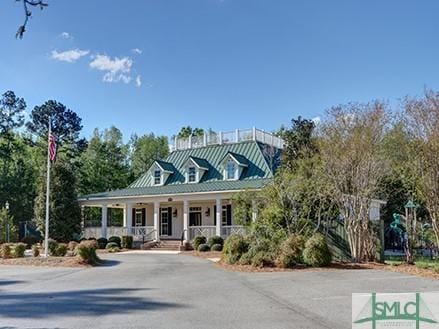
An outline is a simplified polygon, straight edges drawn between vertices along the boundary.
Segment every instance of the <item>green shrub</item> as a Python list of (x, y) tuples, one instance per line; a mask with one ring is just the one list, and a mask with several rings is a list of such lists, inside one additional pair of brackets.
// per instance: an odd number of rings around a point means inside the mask
[(274, 261), (274, 256), (271, 252), (265, 251), (258, 251), (253, 257), (251, 263), (252, 266), (263, 268), (261, 267), (273, 267), (275, 262)]
[(38, 245), (36, 244), (35, 243), (32, 247), (32, 253), (33, 257), (39, 257), (40, 253), (40, 250)]
[(78, 242), (74, 241), (70, 241), (68, 244), (67, 248), (69, 249), (67, 250), (74, 251), (76, 247), (78, 244)]
[(223, 251), (224, 260), (230, 264), (234, 264), (238, 262), (243, 254), (247, 252), (249, 247), (249, 243), (244, 236), (237, 234), (231, 234), (226, 240), (224, 244)]
[(303, 263), (303, 252), (305, 245), (305, 241), (304, 237), (300, 235), (292, 234), (284, 242), (281, 247), (278, 259), (279, 261), (279, 265), (284, 268), (291, 268), (299, 264)]
[(58, 246), (58, 242), (56, 240), (52, 239), (48, 239), (48, 247), (49, 255), (54, 256), (56, 256), (56, 254)]
[(115, 247), (108, 249), (108, 252), (111, 253), (119, 252), (120, 250), (120, 248), (116, 246), (117, 247)]
[(272, 250), (270, 243), (271, 242), (266, 239), (253, 239), (253, 240), (248, 246), (247, 252), (244, 253), (239, 260), (239, 264), (244, 265), (250, 265), (252, 264), (253, 258), (257, 253), (262, 252), (271, 252)]
[(112, 242), (116, 243), (119, 248), (121, 247), (121, 238), (118, 236), (112, 236), (108, 239), (108, 243)]
[(32, 235), (29, 235), (22, 238), (21, 242), (25, 243), (27, 246), (27, 248), (29, 248), (33, 245), (39, 242), (40, 240), (41, 239), (37, 237)]
[(206, 237), (204, 236), (198, 235), (200, 236), (196, 236), (193, 240), (193, 248), (196, 250), (198, 250), (199, 245), (204, 244), (208, 243), (207, 242)]
[(53, 255), (53, 256), (64, 257), (66, 254), (68, 250), (68, 245), (64, 243), (59, 243), (57, 248), (56, 249), (54, 254)]
[(220, 244), (213, 244), (210, 248), (211, 251), (222, 251), (223, 246)]
[(211, 249), (213, 245), (218, 244), (222, 246), (223, 246), (224, 242), (223, 238), (219, 236), (213, 236), (209, 237), (209, 238), (207, 243)]
[(81, 241), (83, 242), (79, 243), (75, 250), (76, 255), (84, 262), (93, 265), (100, 261), (96, 253), (97, 245), (98, 244), (94, 241)]
[(121, 239), (121, 247), (124, 248), (128, 249), (132, 249), (133, 245), (133, 236), (132, 236), (126, 235), (128, 236), (122, 236)]
[(26, 244), (24, 243), (17, 243), (12, 246), (12, 256), (16, 258), (22, 258), (26, 255), (24, 255), (26, 248)]
[(210, 248), (208, 244), (200, 244), (197, 249), (200, 252), (206, 252), (210, 250)]
[(101, 237), (96, 240), (97, 241), (98, 249), (105, 249), (106, 246), (108, 242), (109, 241), (105, 238)]
[(305, 248), (303, 254), (304, 261), (307, 265), (316, 267), (321, 266), (327, 266), (330, 264), (332, 257), (328, 245), (324, 236), (320, 234), (314, 234), (305, 244)]
[(120, 247), (116, 244), (118, 243), (113, 242), (109, 242), (106, 246), (105, 249), (108, 249), (106, 250), (114, 248), (118, 248)]

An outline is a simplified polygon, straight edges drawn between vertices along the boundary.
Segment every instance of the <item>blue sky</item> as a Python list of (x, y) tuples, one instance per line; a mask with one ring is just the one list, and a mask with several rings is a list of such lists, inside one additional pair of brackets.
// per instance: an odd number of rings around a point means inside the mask
[(27, 101), (29, 110), (49, 99), (56, 99), (75, 111), (83, 118), (84, 136), (89, 136), (95, 127), (104, 128), (115, 125), (128, 137), (133, 133), (142, 134), (151, 132), (172, 136), (183, 124), (224, 131), (255, 126), (271, 131), (299, 115), (309, 118), (322, 116), (326, 108), (350, 101), (367, 101), (378, 98), (394, 103), (406, 95), (420, 95), (425, 87), (439, 89), (439, 19), (439, 1), (370, 0), (366, 1), (218, 0), (145, 0), (115, 1), (91, 0), (64, 1), (46, 0), (50, 6), (42, 11), (36, 9), (22, 41), (13, 37), (23, 18), (22, 6), (13, 0), (1, 0), (0, 8), (0, 91), (13, 90)]

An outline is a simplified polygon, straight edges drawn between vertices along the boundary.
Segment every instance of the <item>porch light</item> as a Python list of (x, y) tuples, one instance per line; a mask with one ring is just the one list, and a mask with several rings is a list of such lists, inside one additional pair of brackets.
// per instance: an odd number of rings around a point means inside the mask
[(175, 217), (176, 218), (178, 214), (177, 209), (178, 208), (173, 208), (173, 214), (172, 212), (173, 217)]
[(208, 217), (210, 217), (210, 207), (208, 207), (205, 212), (205, 216)]

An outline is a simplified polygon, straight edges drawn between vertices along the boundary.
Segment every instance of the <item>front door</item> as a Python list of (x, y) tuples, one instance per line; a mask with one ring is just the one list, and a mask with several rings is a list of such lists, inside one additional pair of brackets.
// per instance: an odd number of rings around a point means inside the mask
[(161, 208), (160, 215), (160, 235), (163, 236), (172, 236), (172, 208), (168, 207), (170, 208)]

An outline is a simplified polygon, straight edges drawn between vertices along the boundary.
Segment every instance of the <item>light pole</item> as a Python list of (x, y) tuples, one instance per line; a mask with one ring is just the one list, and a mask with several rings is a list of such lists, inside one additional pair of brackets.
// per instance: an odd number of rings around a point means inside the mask
[[(10, 230), (9, 221), (10, 220), (7, 220), (6, 225), (6, 240), (9, 244), (10, 240), (9, 231)], [(5, 208), (7, 212), (7, 219), (9, 216), (9, 203), (7, 200), (5, 203)]]

